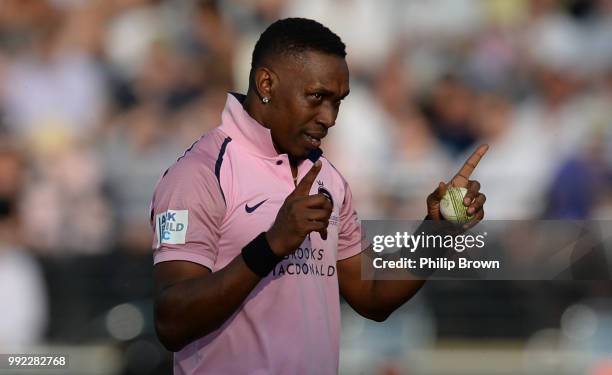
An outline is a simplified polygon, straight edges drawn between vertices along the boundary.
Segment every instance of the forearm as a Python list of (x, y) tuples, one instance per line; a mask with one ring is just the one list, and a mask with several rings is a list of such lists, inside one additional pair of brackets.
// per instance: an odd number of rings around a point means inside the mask
[(354, 257), (346, 259), (338, 263), (338, 270), (340, 289), (344, 298), (355, 311), (366, 318), (376, 321), (384, 321), (391, 313), (416, 294), (426, 281), (422, 279), (417, 279), (413, 277), (404, 270), (389, 270), (383, 273), (383, 270), (376, 270), (371, 267), (373, 258), (375, 254), (370, 246), (360, 254)]
[[(376, 321), (383, 321), (394, 311), (415, 295), (425, 283), (425, 279), (416, 278), (404, 270), (394, 269), (392, 270), (375, 270), (373, 277), (368, 277), (367, 281), (362, 278), (360, 279), (361, 287), (357, 297), (359, 301), (352, 306), (363, 316)], [(366, 257), (361, 260), (371, 264), (373, 253), (370, 249), (366, 249), (362, 255)]]
[(238, 255), (223, 269), (205, 276), (176, 283), (165, 288), (159, 292), (156, 298), (155, 309), (156, 328), (161, 341), (169, 350), (178, 351), (191, 342), (210, 333), (220, 327), (240, 306), (261, 279), (245, 263), (242, 255)]
[[(365, 258), (361, 259), (369, 265), (369, 275), (362, 277), (363, 284), (361, 293), (363, 302), (361, 305), (368, 315), (374, 315), (375, 320), (383, 320), (395, 310), (410, 299), (422, 288), (430, 274), (423, 271), (418, 272), (401, 268), (391, 268), (375, 269), (371, 267), (374, 258), (383, 256), (387, 260), (396, 260), (404, 258), (417, 259), (422, 256), (440, 256), (448, 251), (443, 248), (426, 248), (409, 250), (404, 248), (392, 253), (383, 254), (374, 252), (371, 247), (364, 251)], [(439, 223), (425, 218), (414, 234), (440, 234), (440, 230), (444, 229)]]
[(371, 293), (371, 300), (372, 302), (371, 311), (384, 320), (393, 312), (414, 296), (421, 288), (425, 284), (426, 280), (372, 280)]

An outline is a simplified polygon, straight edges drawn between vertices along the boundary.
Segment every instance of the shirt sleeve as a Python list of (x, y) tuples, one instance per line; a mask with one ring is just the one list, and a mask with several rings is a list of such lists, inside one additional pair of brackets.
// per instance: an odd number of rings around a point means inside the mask
[(218, 254), (218, 242), (220, 235), (220, 228), (225, 212), (225, 202), (217, 179), (213, 172), (194, 161), (183, 159), (172, 167), (161, 179), (155, 190), (151, 206), (151, 225), (154, 231), (153, 246), (153, 252), (154, 264), (166, 261), (182, 260), (198, 263), (212, 270)]
[(340, 225), (338, 239), (338, 260), (346, 259), (360, 253), (362, 250), (362, 246), (361, 242), (362, 238), (361, 227), (356, 210), (354, 209), (352, 193), (348, 184), (345, 181), (345, 194), (343, 203), (340, 212)]

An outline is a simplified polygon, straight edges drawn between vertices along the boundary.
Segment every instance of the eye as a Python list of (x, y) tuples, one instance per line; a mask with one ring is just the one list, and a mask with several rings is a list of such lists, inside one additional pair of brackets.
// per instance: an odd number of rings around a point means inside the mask
[(324, 94), (316, 92), (318, 93), (315, 93), (311, 94), (311, 98), (312, 96), (315, 100), (319, 101), (322, 100), (323, 96), (323, 95)]

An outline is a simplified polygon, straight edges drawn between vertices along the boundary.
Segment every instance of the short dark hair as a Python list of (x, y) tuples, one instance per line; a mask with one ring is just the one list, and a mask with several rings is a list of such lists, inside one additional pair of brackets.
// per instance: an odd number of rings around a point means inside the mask
[(303, 18), (285, 18), (277, 21), (273, 23), (262, 33), (253, 50), (251, 66), (251, 77), (254, 72), (267, 58), (289, 54), (296, 54), (308, 51), (315, 51), (338, 56), (343, 58), (346, 56), (345, 45), (340, 38), (328, 28), (316, 21)]

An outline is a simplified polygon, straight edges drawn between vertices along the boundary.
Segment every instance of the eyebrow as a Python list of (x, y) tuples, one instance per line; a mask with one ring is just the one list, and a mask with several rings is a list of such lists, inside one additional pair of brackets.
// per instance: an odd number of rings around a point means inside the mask
[[(312, 91), (316, 91), (321, 93), (327, 96), (334, 96), (335, 93), (332, 91), (328, 90), (324, 88), (316, 88)], [(350, 94), (350, 90), (347, 90), (344, 94), (340, 96), (339, 100), (343, 100), (345, 98)]]

